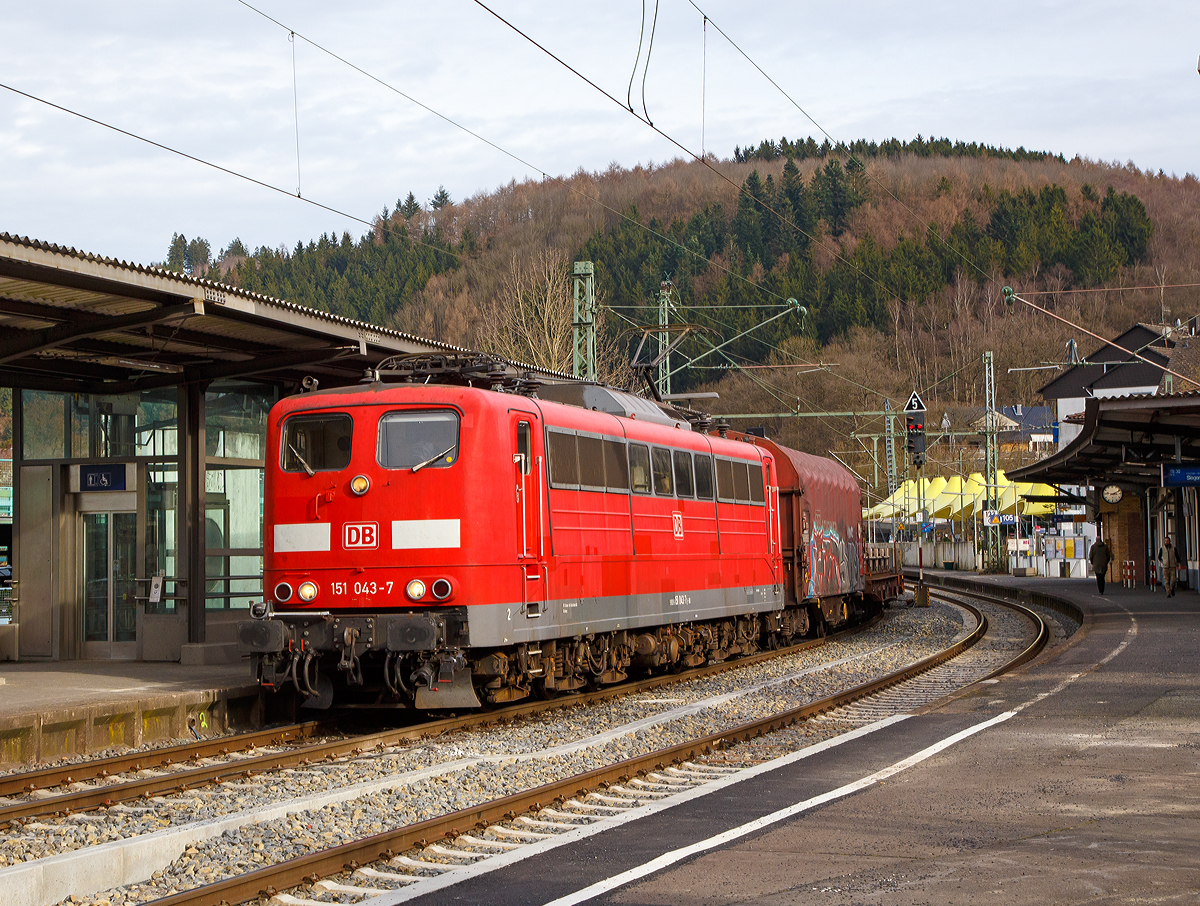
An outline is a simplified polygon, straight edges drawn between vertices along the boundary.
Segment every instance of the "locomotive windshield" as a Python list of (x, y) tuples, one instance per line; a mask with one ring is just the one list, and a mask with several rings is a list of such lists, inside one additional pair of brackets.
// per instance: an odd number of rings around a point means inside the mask
[(458, 459), (459, 416), (453, 410), (435, 411), (405, 411), (388, 413), (380, 419), (377, 458), (383, 468), (396, 469), (446, 468)]
[(353, 420), (347, 414), (323, 414), (319, 415), (299, 415), (288, 418), (284, 425), (281, 449), (281, 464), (284, 471), (295, 472), (336, 471), (344, 468), (350, 463)]

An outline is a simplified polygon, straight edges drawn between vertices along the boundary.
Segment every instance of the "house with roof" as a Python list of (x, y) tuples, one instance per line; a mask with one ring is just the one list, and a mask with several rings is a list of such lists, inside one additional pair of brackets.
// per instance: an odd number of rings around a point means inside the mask
[[(997, 431), (997, 438), (1002, 450), (1027, 449), (1032, 452), (1049, 452), (1053, 443), (1053, 430), (1054, 412), (1051, 406), (1026, 406), (1018, 404), (1013, 406), (999, 407), (995, 410), (995, 424)], [(987, 413), (980, 408), (978, 416), (969, 422), (969, 428), (984, 434), (987, 426)]]
[[(1059, 427), (1057, 448), (1062, 449), (1080, 434), (1086, 401), (1090, 398), (1106, 398), (1179, 391), (1161, 368), (1169, 366), (1178, 346), (1181, 360), (1185, 349), (1190, 362), (1192, 349), (1200, 340), (1195, 335), (1197, 325), (1195, 317), (1186, 324), (1170, 325), (1137, 324), (1066, 370), (1041, 388), (1040, 393), (1047, 402), (1054, 406)], [(1148, 362), (1135, 356), (1143, 356)]]

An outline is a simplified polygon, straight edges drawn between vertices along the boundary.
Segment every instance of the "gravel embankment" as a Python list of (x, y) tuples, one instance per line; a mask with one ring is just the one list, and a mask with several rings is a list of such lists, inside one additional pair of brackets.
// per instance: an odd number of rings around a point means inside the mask
[[(882, 675), (942, 648), (969, 630), (960, 609), (936, 602), (929, 610), (891, 610), (881, 624), (853, 638), (726, 673), (604, 703), (551, 712), (511, 724), (456, 732), (433, 741), (391, 748), (304, 769), (274, 772), (247, 782), (228, 784), (67, 818), (33, 821), (12, 829), (0, 841), (0, 864), (10, 864), (221, 816), (244, 813), (312, 796), (353, 793), (354, 785), (372, 785), (365, 794), (244, 826), (188, 847), (175, 862), (145, 883), (70, 901), (102, 906), (144, 902), (190, 887), (474, 805), (785, 710)], [(797, 749), (838, 733), (836, 724), (789, 729), (786, 744)]]

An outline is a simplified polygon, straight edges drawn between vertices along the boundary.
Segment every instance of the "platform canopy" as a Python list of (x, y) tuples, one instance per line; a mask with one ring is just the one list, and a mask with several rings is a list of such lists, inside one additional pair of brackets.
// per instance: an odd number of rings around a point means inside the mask
[[(267, 410), (276, 398), (318, 385), (325, 388), (356, 384), (386, 359), (401, 355), (445, 356), (458, 362), (483, 361), (469, 350), (195, 277), (0, 233), (0, 387), (14, 388), (14, 585), (20, 585), (21, 656), (88, 657), (87, 644), (104, 645), (109, 657), (138, 637), (127, 588), (120, 611), (94, 610), (95, 626), (87, 630), (79, 575), (96, 564), (74, 561), (76, 516), (101, 503), (70, 487), (85, 463), (90, 470), (97, 460), (120, 471), (121, 507), (104, 498), (137, 543), (125, 543), (134, 564), (146, 560), (144, 577), (121, 580), (150, 584), (150, 570), (166, 571), (173, 606), (186, 606), (188, 644), (206, 645), (207, 616), (260, 581), (263, 550), (262, 502)], [(543, 385), (571, 377), (518, 363), (507, 363), (508, 373), (534, 372)], [(116, 594), (108, 559), (97, 557), (106, 603)], [(157, 482), (153, 501), (145, 478), (125, 491), (126, 476), (140, 469)]]
[(368, 367), (393, 355), (408, 353), (467, 353), (458, 347), (171, 271), (124, 262), (0, 232), (0, 386), (38, 390), (115, 394), (234, 378), (254, 378), (298, 386), (304, 376), (314, 376), (323, 387), (358, 382)]
[(1147, 394), (1124, 397), (1092, 398), (1086, 401), (1082, 431), (1071, 443), (1053, 455), (1035, 464), (1011, 471), (1010, 478), (1019, 481), (1033, 481), (1047, 484), (1096, 486), (1115, 484), (1137, 490), (1161, 486), (1161, 465), (1177, 462), (1194, 463), (1200, 460), (1200, 391), (1167, 395)]

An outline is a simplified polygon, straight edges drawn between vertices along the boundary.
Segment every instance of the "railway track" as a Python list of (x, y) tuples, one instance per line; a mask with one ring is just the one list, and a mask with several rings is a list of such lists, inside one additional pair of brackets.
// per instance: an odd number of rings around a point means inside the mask
[(597, 691), (542, 701), (526, 701), (496, 710), (431, 720), (396, 729), (307, 743), (303, 741), (330, 732), (329, 722), (309, 722), (210, 740), (153, 749), (0, 776), (0, 796), (13, 800), (0, 804), (0, 824), (16, 820), (68, 814), (196, 788), (210, 784), (230, 782), (288, 768), (302, 768), (395, 745), (437, 737), (453, 731), (511, 721), (567, 707), (587, 705), (626, 695), (642, 694), (678, 682), (711, 676), (814, 648), (858, 634), (873, 625), (877, 618), (836, 634), (685, 671), (637, 680)]
[[(743, 743), (747, 751), (798, 724), (827, 725), (836, 733), (888, 716), (924, 707), (975, 682), (988, 679), (1035, 657), (1049, 638), (1045, 622), (1034, 611), (1004, 602), (967, 602), (965, 593), (941, 593), (937, 596), (971, 613), (976, 624), (953, 644), (898, 671), (777, 714), (464, 809), (326, 849), (153, 901), (156, 906), (210, 906), (268, 900), (276, 906), (362, 902), (387, 894), (391, 902), (447, 883), (454, 873), (499, 855), (628, 814), (693, 788), (725, 779), (758, 760), (752, 751), (734, 764), (729, 758)], [(1027, 628), (1017, 632), (1007, 614)]]

